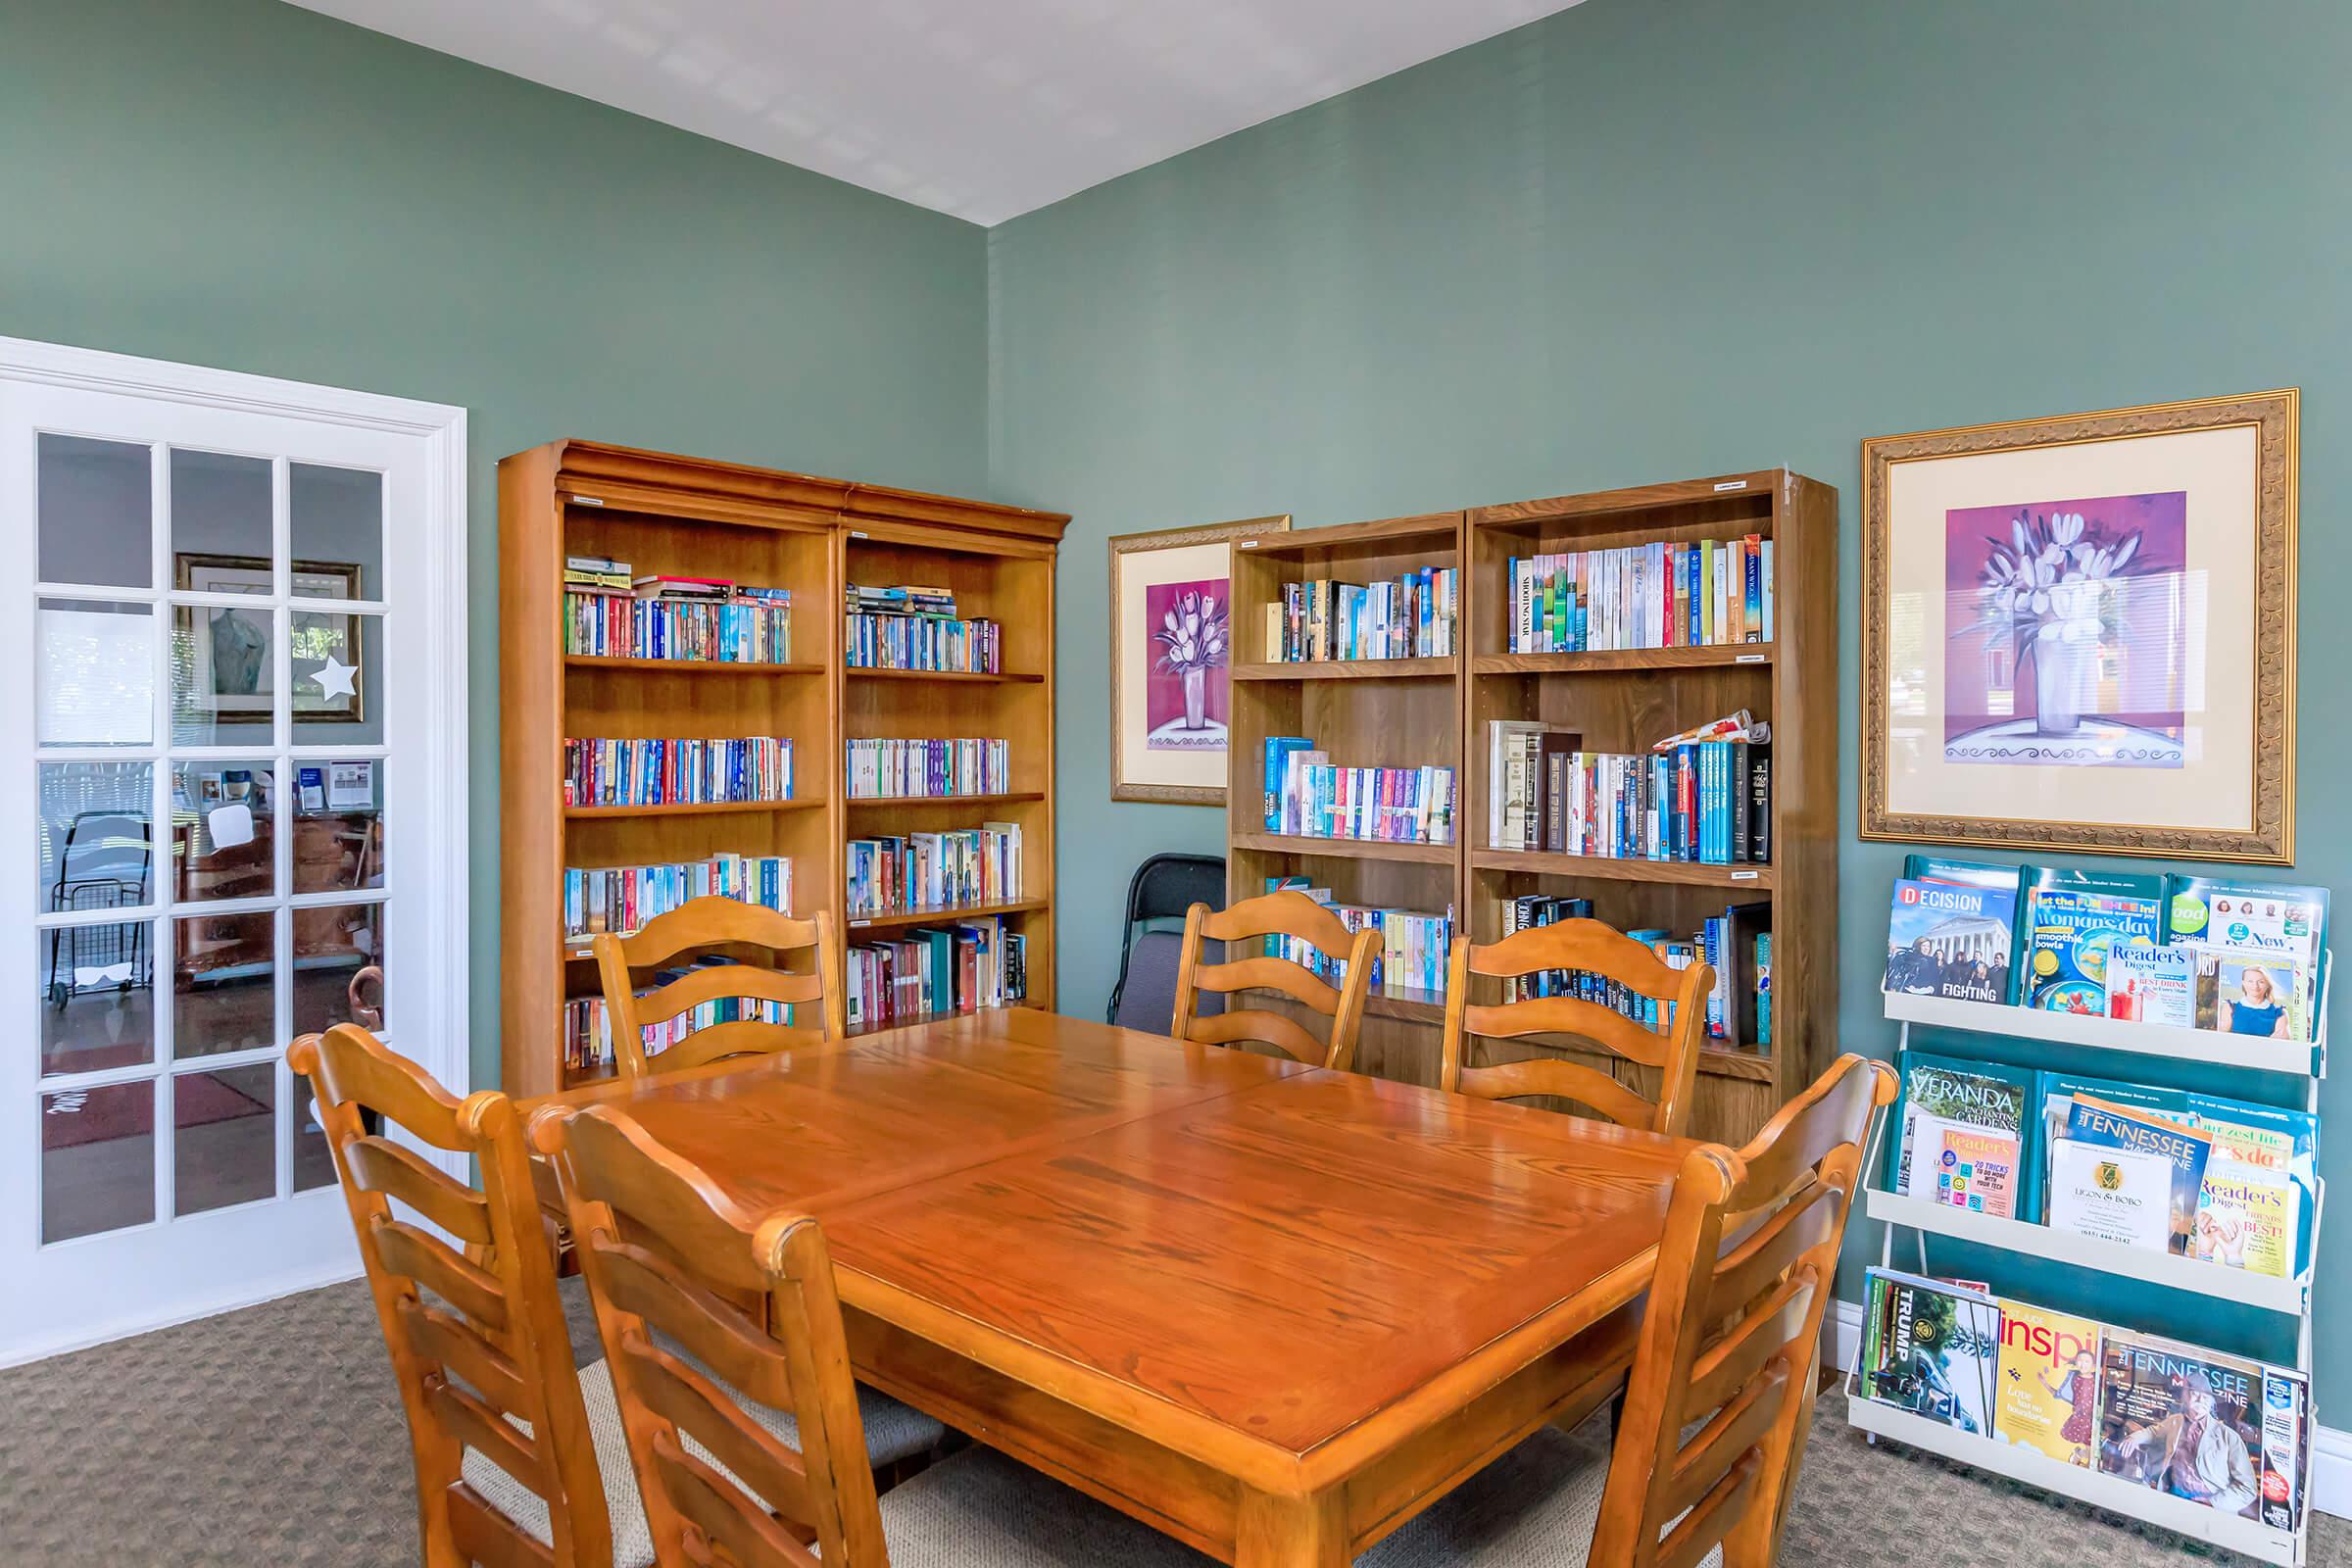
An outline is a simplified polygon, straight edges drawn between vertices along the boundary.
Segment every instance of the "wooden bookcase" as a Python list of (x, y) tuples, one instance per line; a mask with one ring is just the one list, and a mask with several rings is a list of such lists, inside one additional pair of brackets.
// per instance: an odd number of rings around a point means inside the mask
[[(1343, 901), (1455, 910), (1456, 930), (1483, 944), (1498, 940), (1506, 902), (1529, 893), (1586, 897), (1608, 924), (1690, 932), (1733, 903), (1770, 902), (1773, 938), (1771, 1051), (1743, 1039), (1704, 1052), (1693, 1122), (1697, 1135), (1740, 1142), (1827, 1067), (1837, 1051), (1838, 835), (1837, 492), (1786, 469), (1267, 536), (1236, 547), (1233, 591), (1238, 655), (1264, 654), (1264, 605), (1280, 600), (1283, 583), (1328, 575), (1361, 583), (1425, 564), (1463, 565), (1457, 658), (1327, 663), (1238, 662), (1234, 668), (1228, 897), (1259, 894), (1270, 876), (1304, 875)], [(1664, 736), (1743, 708), (1774, 724), (1772, 863), (1728, 866), (1498, 851), (1488, 846), (1488, 723), (1530, 718), (1580, 732), (1585, 750), (1640, 753)], [(1775, 644), (1544, 655), (1508, 653), (1510, 556), (1753, 534), (1775, 541)], [(1308, 735), (1339, 763), (1455, 766), (1459, 787), (1453, 845), (1378, 844), (1289, 838), (1264, 831), (1261, 757), (1267, 735)], [(1359, 1050), (1358, 1069), (1409, 1081), (1435, 1083), (1444, 1009), (1438, 997), (1374, 998)], [(1593, 1061), (1649, 1094), (1648, 1071), (1595, 1055)], [(1508, 1043), (1491, 1043), (1492, 1060), (1518, 1054)]]
[[(1233, 561), (1234, 663), (1231, 678), (1228, 900), (1233, 903), (1265, 892), (1269, 877), (1304, 876), (1343, 902), (1440, 912), (1459, 903), (1459, 846), (1293, 837), (1265, 831), (1261, 759), (1268, 736), (1308, 736), (1341, 766), (1455, 767), (1461, 766), (1461, 657), (1279, 663), (1265, 645), (1265, 606), (1281, 603), (1284, 584), (1326, 577), (1360, 583), (1396, 576), (1426, 566), (1459, 566), (1463, 514), (1447, 513), (1280, 534), (1236, 544)], [(1437, 1082), (1442, 996), (1386, 987), (1369, 1000), (1354, 1065), (1360, 1072), (1427, 1084)]]
[[(511, 1094), (544, 1094), (578, 1078), (563, 1066), (562, 1004), (599, 990), (585, 943), (564, 941), (564, 868), (699, 859), (719, 852), (791, 857), (794, 913), (843, 915), (846, 837), (1017, 819), (1024, 827), (1023, 900), (1003, 911), (1028, 935), (1029, 1004), (1050, 1007), (1054, 997), (1052, 815), (1053, 719), (1053, 562), (1067, 517), (889, 488), (569, 440), (523, 452), (500, 462), (502, 1080)], [(563, 564), (567, 555), (610, 555), (644, 572), (721, 577), (792, 590), (791, 662), (771, 664), (597, 659), (564, 653)], [(565, 737), (788, 736), (794, 744), (794, 799), (760, 805), (564, 808), (562, 781)], [(844, 585), (852, 581), (940, 581), (958, 590), (960, 613), (1004, 621), (1005, 677), (847, 670), (843, 660)], [(1004, 735), (1010, 741), (1018, 799), (848, 804), (843, 797), (844, 742), (851, 736)], [(844, 944), (956, 916), (956, 910), (844, 924)]]

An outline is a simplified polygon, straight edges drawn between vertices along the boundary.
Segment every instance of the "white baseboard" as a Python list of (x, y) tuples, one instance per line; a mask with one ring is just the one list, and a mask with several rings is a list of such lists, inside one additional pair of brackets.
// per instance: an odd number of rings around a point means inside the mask
[(182, 1304), (167, 1313), (151, 1315), (132, 1314), (84, 1325), (51, 1339), (12, 1347), (0, 1354), (0, 1368), (21, 1365), (263, 1303), (357, 1278), (364, 1271), (356, 1259), (339, 1258), (324, 1266), (315, 1266), (240, 1285), (231, 1294)]
[[(2340, 1518), (2352, 1519), (2352, 1431), (2324, 1426), (2315, 1427), (2310, 1507)], [(1860, 1303), (1838, 1300), (1824, 1322), (1824, 1351), (1841, 1371), (1851, 1367), (1860, 1349), (1861, 1316)]]

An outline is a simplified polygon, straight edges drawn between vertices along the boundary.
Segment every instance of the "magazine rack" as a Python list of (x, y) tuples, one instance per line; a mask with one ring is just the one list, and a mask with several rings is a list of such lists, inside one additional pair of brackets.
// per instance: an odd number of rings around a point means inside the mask
[[(1858, 1333), (1845, 1383), (1848, 1424), (1871, 1439), (1889, 1439), (2286, 1568), (2304, 1565), (2311, 1508), (2311, 1470), (2319, 1423), (2315, 1403), (2306, 1403), (2302, 1527), (2291, 1532), (2185, 1500), (2104, 1472), (2064, 1463), (2034, 1448), (1971, 1432), (1862, 1396), (1860, 1367), (1867, 1336)], [(1893, 1267), (1894, 1230), (1910, 1230), (1916, 1238), (1920, 1273), (1928, 1274), (1927, 1238), (1931, 1233), (2114, 1276), (2248, 1304), (2297, 1319), (2295, 1369), (2309, 1381), (2314, 1357), (2310, 1265), (2295, 1278), (2275, 1279), (2210, 1262), (2081, 1237), (2040, 1224), (1969, 1212), (1883, 1190), (1884, 1143), (1893, 1118), (1883, 1121), (1870, 1152), (1864, 1212), (1881, 1223), (1881, 1266)], [(1895, 993), (1883, 994), (1886, 1017), (1901, 1026), (1900, 1048), (1908, 1051), (1914, 1026), (2006, 1036), (2127, 1054), (2234, 1066), (2302, 1078), (2302, 1109), (2317, 1115), (2319, 1084), (2326, 1071), (2326, 999), (2332, 961), (2324, 958), (2314, 1042), (2264, 1042), (2208, 1031)], [(2316, 1263), (2326, 1205), (2326, 1183), (2317, 1186), (2308, 1253)]]

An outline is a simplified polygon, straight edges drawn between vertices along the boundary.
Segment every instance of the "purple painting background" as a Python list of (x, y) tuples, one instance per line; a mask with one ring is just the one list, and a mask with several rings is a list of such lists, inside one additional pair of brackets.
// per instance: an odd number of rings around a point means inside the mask
[[(2181, 703), (2188, 651), (2184, 594), (2186, 491), (2044, 501), (1952, 510), (1946, 513), (1947, 626), (1965, 628), (1982, 617), (1983, 572), (1993, 539), (2013, 546), (2012, 524), (2022, 514), (2032, 517), (2080, 513), (2084, 518), (2084, 536), (2112, 544), (2137, 531), (2142, 536), (2131, 575), (2121, 580), (2111, 597), (2117, 627), (2101, 656), (2098, 713), (2178, 739), (2185, 727)], [(1952, 638), (1944, 663), (1944, 725), (1946, 742), (1984, 726), (2035, 715), (2034, 662), (2017, 661), (2015, 638), (1985, 627)]]
[[(1195, 750), (1224, 747), (1224, 730), (1229, 722), (1229, 662), (1222, 662), (1206, 670), (1203, 709), (1204, 717), (1216, 727), (1213, 742), (1206, 739), (1188, 741), (1160, 737), (1157, 733), (1163, 725), (1183, 719), (1185, 711), (1182, 675), (1159, 668), (1161, 648), (1155, 642), (1151, 645), (1146, 684), (1146, 747), (1151, 750)], [(1221, 578), (1148, 584), (1145, 589), (1145, 637), (1163, 627), (1165, 615), (1174, 609), (1181, 616), (1180, 602), (1187, 592), (1214, 598), (1221, 607), (1229, 604), (1229, 579)]]

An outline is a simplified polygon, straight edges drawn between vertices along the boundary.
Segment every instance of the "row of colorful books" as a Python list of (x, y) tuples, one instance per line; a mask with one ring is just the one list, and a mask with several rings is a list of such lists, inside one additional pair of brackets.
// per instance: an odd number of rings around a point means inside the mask
[[(1713, 969), (1713, 982), (1706, 999), (1706, 1035), (1712, 1039), (1741, 1042), (1764, 1051), (1770, 1044), (1771, 906), (1768, 900), (1730, 906), (1722, 916), (1706, 917), (1698, 931), (1682, 936), (1660, 928), (1637, 928), (1624, 934), (1648, 946), (1670, 969), (1681, 970), (1702, 960)], [(1503, 982), (1508, 1002), (1559, 995), (1592, 1003), (1663, 1033), (1674, 1023), (1673, 1003), (1647, 998), (1605, 976), (1566, 969), (1540, 971)], [(1504, 902), (1500, 910), (1502, 936), (1570, 919), (1594, 917), (1592, 899), (1523, 894)]]
[(790, 858), (779, 856), (748, 856), (722, 852), (703, 860), (601, 867), (567, 867), (564, 872), (564, 932), (567, 941), (606, 932), (632, 933), (654, 918), (700, 897), (720, 896), (788, 913), (792, 906), (792, 870)]
[(1768, 747), (1744, 739), (1701, 741), (1644, 754), (1596, 753), (1578, 749), (1576, 733), (1531, 722), (1496, 720), (1490, 722), (1489, 846), (1494, 849), (1729, 865), (1769, 863), (1771, 856), (1771, 759)]
[(1902, 1095), (1886, 1178), (1890, 1191), (1996, 1217), (2025, 1220), (2084, 1237), (2191, 1257), (2275, 1278), (2298, 1278), (2309, 1265), (2317, 1208), (2317, 1117), (2305, 1111), (2173, 1089), (1905, 1051), (1900, 1061)]
[(1325, 578), (1284, 584), (1281, 602), (1266, 605), (1267, 660), (1286, 662), (1446, 657), (1454, 653), (1457, 616), (1457, 573), (1454, 567), (1425, 566), (1396, 578), (1361, 585)]
[[(647, 1054), (657, 1054), (700, 1029), (726, 1022), (751, 1021), (787, 1025), (795, 1021), (791, 1004), (745, 998), (721, 998), (701, 1004), (667, 1020), (643, 1026)], [(572, 1071), (611, 1070), (615, 1063), (609, 1011), (602, 996), (573, 999), (564, 1004), (562, 1034), (564, 1064)], [(637, 992), (641, 997), (697, 969), (725, 964), (729, 959), (710, 957), (658, 971), (651, 985)]]
[(564, 641), (566, 655), (691, 662), (778, 663), (790, 662), (790, 593), (784, 589), (738, 588), (728, 600), (649, 598), (613, 593), (565, 592)]
[(976, 828), (848, 840), (847, 846), (848, 910), (852, 917), (954, 908), (1017, 900), (1021, 895), (1023, 837), (1019, 824), (987, 821)]
[(1862, 1396), (1939, 1423), (2291, 1533), (2301, 1529), (2308, 1492), (2312, 1440), (2309, 1379), (2295, 1371), (1992, 1296), (1979, 1286), (1874, 1268), (1870, 1272), (1859, 1378)]
[(789, 737), (565, 739), (564, 755), (564, 804), (578, 807), (782, 802), (794, 798), (793, 744)]
[(1713, 646), (1773, 641), (1774, 626), (1773, 541), (1753, 534), (1726, 541), (1680, 541), (1509, 558), (1511, 653), (1545, 653)]
[[(1382, 954), (1374, 960), (1370, 988), (1383, 995), (1410, 995), (1416, 1000), (1442, 999), (1446, 990), (1454, 917), (1450, 907), (1443, 913), (1391, 906), (1340, 903), (1330, 889), (1312, 886), (1301, 876), (1267, 877), (1266, 891), (1298, 890), (1333, 910), (1351, 934), (1369, 928), (1382, 933)], [(1346, 970), (1345, 957), (1329, 957), (1303, 939), (1271, 934), (1263, 939), (1265, 954), (1299, 964), (1336, 986)]]
[(2294, 1041), (2311, 1041), (2321, 1012), (2329, 896), (2327, 889), (2195, 875), (2130, 874), (2069, 867), (1997, 865), (1914, 854), (1892, 892), (1885, 990)]
[(852, 945), (845, 953), (845, 1009), (850, 1027), (884, 1026), (939, 1013), (963, 1012), (1007, 1005), (1026, 996), (1026, 937), (1008, 929), (999, 916), (932, 928), (914, 928), (900, 939)]
[(1000, 673), (1002, 669), (1002, 626), (991, 619), (964, 619), (925, 614), (851, 612), (847, 618), (845, 647), (847, 667), (917, 670), (954, 673)]
[(1430, 766), (1407, 768), (1334, 765), (1310, 738), (1275, 736), (1264, 742), (1264, 815), (1267, 831), (1304, 837), (1439, 844), (1453, 842), (1456, 777), (1452, 768)]
[(1010, 791), (1007, 742), (1001, 738), (908, 739), (899, 738), (852, 738), (846, 742), (848, 793), (851, 799), (937, 798), (1003, 794)]

